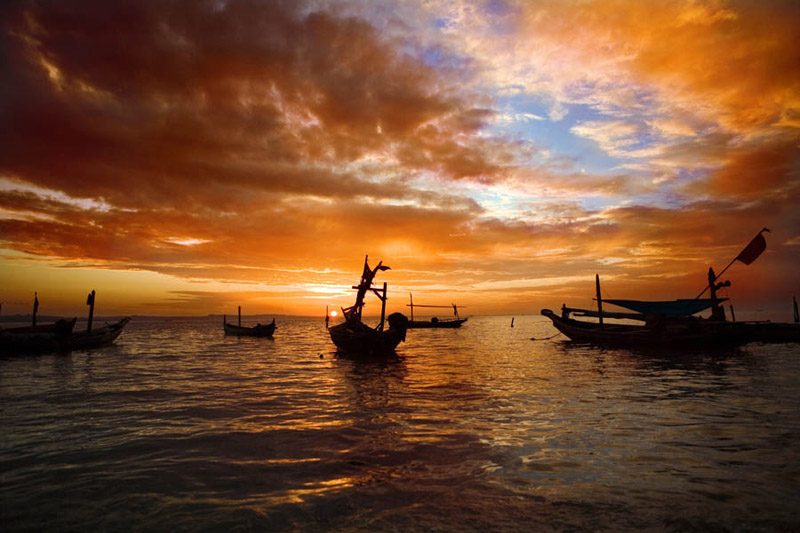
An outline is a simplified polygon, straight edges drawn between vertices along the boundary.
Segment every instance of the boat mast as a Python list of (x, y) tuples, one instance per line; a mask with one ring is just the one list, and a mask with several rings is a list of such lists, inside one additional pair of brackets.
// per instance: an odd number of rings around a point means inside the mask
[(598, 308), (598, 312), (599, 324), (603, 326), (603, 319), (602, 302), (600, 286), (599, 274), (596, 274), (596, 296)]
[[(716, 288), (713, 286), (718, 278), (723, 275), (734, 262), (739, 261), (747, 265), (751, 264), (766, 248), (766, 242), (762, 234), (764, 232), (770, 232), (768, 228), (764, 227), (736, 257), (729, 262), (721, 272), (712, 279), (711, 277), (712, 269), (709, 269), (709, 283), (694, 299), (698, 299), (702, 297), (704, 293), (708, 290), (714, 291), (720, 287), (718, 283)], [(726, 286), (730, 286), (730, 282), (726, 282)]]
[(94, 310), (95, 298), (95, 290), (92, 290), (87, 299), (87, 303), (90, 307), (89, 311), (87, 328), (87, 332), (91, 332), (92, 327)]
[(716, 283), (717, 277), (710, 266), (708, 273), (708, 284), (707, 289), (709, 289), (711, 298), (713, 300), (712, 313), (712, 318), (722, 321), (726, 320), (724, 308), (718, 303), (716, 291), (721, 288), (730, 286), (730, 281)]
[(384, 328), (385, 314), (387, 295), (387, 283), (385, 282), (383, 283), (382, 296), (377, 290), (373, 289), (373, 292), (380, 298), (382, 303), (381, 312), (381, 318), (378, 330), (382, 332)]
[(365, 256), (364, 267), (359, 285), (351, 287), (357, 290), (356, 300), (353, 306), (343, 309), (342, 310), (346, 320), (361, 320), (362, 312), (364, 305), (364, 299), (368, 290), (372, 290), (376, 295), (384, 301), (385, 306), (386, 293), (385, 282), (384, 285), (383, 295), (381, 298), (380, 290), (371, 287), (373, 279), (379, 270), (389, 270), (390, 267), (382, 265), (382, 260), (374, 269), (370, 269), (368, 262), (368, 256)]

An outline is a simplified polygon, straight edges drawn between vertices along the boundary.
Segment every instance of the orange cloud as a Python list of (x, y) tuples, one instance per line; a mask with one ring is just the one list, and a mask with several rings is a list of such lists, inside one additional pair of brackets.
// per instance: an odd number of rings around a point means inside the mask
[(736, 131), (778, 123), (797, 115), (800, 90), (800, 53), (795, 45), (800, 35), (800, 13), (795, 2), (778, 0), (756, 4), (745, 1), (708, 0), (633, 2), (625, 0), (583, 2), (518, 2), (518, 34), (531, 42), (530, 54), (540, 76), (539, 82), (549, 79), (549, 86), (559, 86), (565, 98), (592, 103), (605, 109), (626, 110), (639, 99), (627, 89), (654, 91), (663, 108), (673, 113), (691, 112), (706, 121), (719, 122)]
[[(75, 279), (88, 284), (87, 269), (136, 277), (155, 272), (159, 289), (145, 296), (152, 309), (218, 311), (248, 297), (261, 313), (280, 306), (310, 313), (351, 285), (366, 252), (392, 265), (391, 282), (399, 291), (420, 290), (434, 298), (455, 298), (484, 312), (531, 310), (583, 290), (581, 280), (596, 272), (643, 297), (690, 296), (708, 266), (735, 255), (755, 230), (769, 225), (773, 280), (762, 293), (778, 298), (781, 284), (798, 282), (792, 266), (798, 256), (798, 92), (797, 8), (791, 3), (687, 2), (509, 2), (508, 16), (479, 17), (482, 4), (446, 5), (458, 23), (441, 30), (427, 19), (442, 3), (403, 4), (385, 20), (370, 19), (369, 4), (339, 7), (291, 2), (166, 3), (146, 0), (125, 2), (78, 1), (61, 4), (22, 1), (3, 4), (0, 48), (7, 81), (0, 93), (0, 234), (4, 265), (40, 264), (83, 273)], [(582, 172), (581, 154), (560, 149), (548, 131), (588, 143), (617, 164), (605, 172)], [(550, 114), (501, 110), (498, 101), (512, 93), (547, 103)], [(550, 128), (539, 143), (512, 129), (515, 115)], [(16, 270), (2, 285), (31, 283)], [(577, 105), (587, 114), (563, 127)], [(173, 292), (165, 292), (163, 279), (176, 280)], [(146, 310), (133, 293), (123, 299)], [(287, 305), (287, 293), (304, 300)]]

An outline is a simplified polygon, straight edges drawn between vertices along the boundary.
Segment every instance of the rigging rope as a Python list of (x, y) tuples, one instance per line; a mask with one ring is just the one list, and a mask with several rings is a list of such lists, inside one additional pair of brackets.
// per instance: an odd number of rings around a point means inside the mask
[(531, 337), (530, 340), (535, 341), (545, 340), (549, 340), (561, 334), (561, 332), (558, 332), (550, 337), (540, 338)]

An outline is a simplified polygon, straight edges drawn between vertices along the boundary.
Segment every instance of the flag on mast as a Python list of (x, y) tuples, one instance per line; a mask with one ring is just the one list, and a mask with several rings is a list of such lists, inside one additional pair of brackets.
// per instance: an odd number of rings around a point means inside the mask
[(766, 248), (766, 241), (762, 234), (764, 231), (769, 232), (769, 228), (763, 228), (740, 253), (733, 261), (739, 261), (747, 265), (749, 265), (757, 259)]

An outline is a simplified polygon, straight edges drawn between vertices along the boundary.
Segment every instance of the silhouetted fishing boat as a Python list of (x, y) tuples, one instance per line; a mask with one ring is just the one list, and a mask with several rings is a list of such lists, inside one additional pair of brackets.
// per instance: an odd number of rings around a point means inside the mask
[(276, 328), (275, 318), (270, 324), (263, 325), (259, 323), (255, 326), (251, 327), (243, 327), (231, 324), (224, 323), (224, 331), (226, 335), (244, 336), (267, 337), (271, 338), (273, 335)]
[(75, 332), (74, 327), (77, 319), (67, 320), (63, 319), (49, 325), (36, 325), (36, 314), (39, 306), (38, 294), (35, 294), (33, 313), (33, 326), (4, 329), (0, 330), (0, 353), (9, 354), (64, 352), (79, 349), (99, 347), (113, 343), (131, 318), (124, 318), (113, 324), (103, 326), (99, 328), (93, 328), (93, 316), (95, 301), (95, 290), (88, 295), (87, 302), (90, 307), (86, 330)]
[(61, 319), (51, 324), (0, 329), (0, 352), (5, 354), (18, 353), (47, 352), (55, 350), (58, 342), (71, 334), (76, 322), (76, 317), (70, 320)]
[[(596, 292), (597, 310), (575, 309), (562, 305), (560, 316), (549, 309), (542, 309), (541, 314), (549, 318), (557, 329), (573, 341), (601, 345), (644, 348), (675, 347), (697, 347), (708, 348), (737, 346), (752, 342), (800, 342), (800, 324), (785, 324), (765, 322), (742, 322), (728, 321), (721, 303), (728, 299), (717, 297), (717, 289), (730, 286), (730, 281), (719, 282), (719, 277), (737, 260), (747, 265), (753, 262), (767, 246), (762, 233), (769, 230), (764, 227), (737, 257), (733, 260), (717, 275), (709, 268), (707, 285), (696, 298), (670, 301), (650, 301), (609, 299), (603, 300), (601, 296), (599, 276), (596, 276)], [(602, 310), (605, 303), (625, 308), (634, 312), (610, 312)], [(606, 323), (605, 319), (624, 319), (644, 322), (644, 325), (625, 323)], [(578, 321), (569, 315), (596, 317), (598, 322)], [(708, 319), (692, 316), (711, 308), (711, 315)], [(795, 300), (795, 321), (800, 321)], [(706, 291), (710, 291), (711, 298), (701, 298)]]
[(35, 335), (39, 334), (46, 335), (59, 335), (63, 336), (71, 333), (76, 323), (76, 318), (70, 319), (60, 319), (53, 323), (40, 325), (16, 327), (12, 328), (0, 328), (0, 332), (7, 334), (24, 335)]
[(99, 328), (89, 330), (74, 332), (65, 338), (60, 348), (71, 349), (79, 349), (99, 347), (112, 344), (122, 332), (124, 328), (131, 320), (128, 316), (112, 324), (105, 325)]
[[(48, 331), (23, 331), (40, 328), (40, 325), (33, 328), (13, 328), (0, 331), (0, 351), (6, 354), (15, 354), (65, 352), (73, 350), (100, 347), (113, 343), (131, 319), (126, 317), (115, 323), (97, 328), (74, 332), (70, 326), (68, 330), (61, 328)], [(74, 320), (65, 322), (74, 325)]]
[[(708, 348), (737, 346), (748, 342), (750, 337), (733, 323), (715, 319), (702, 319), (691, 315), (711, 308), (715, 310), (712, 316), (717, 315), (720, 303), (727, 299), (722, 298), (700, 299), (665, 301), (601, 299), (599, 276), (596, 276), (596, 292), (597, 310), (569, 308), (562, 304), (560, 316), (549, 309), (542, 309), (541, 314), (551, 320), (556, 329), (575, 342), (606, 346), (645, 348), (670, 348), (685, 347)], [(610, 312), (603, 309), (603, 304), (612, 304), (635, 312)], [(620, 319), (643, 322), (645, 324), (607, 323), (607, 319)], [(571, 313), (577, 316), (598, 318), (598, 322), (581, 321), (570, 317)]]
[[(329, 328), (331, 339), (336, 346), (339, 353), (347, 356), (358, 357), (376, 357), (396, 355), (395, 349), (399, 343), (405, 340), (408, 320), (402, 313), (393, 313), (385, 320), (385, 307), (387, 296), (387, 285), (384, 281), (382, 289), (372, 288), (372, 281), (379, 270), (389, 270), (381, 261), (374, 269), (370, 269), (368, 262), (368, 257), (365, 257), (363, 272), (358, 286), (352, 287), (357, 290), (355, 305), (342, 310), (345, 322)], [(364, 299), (368, 291), (372, 291), (382, 302), (380, 323), (374, 328), (362, 323), (362, 311), (365, 304)], [(386, 321), (389, 326), (388, 330), (383, 329)]]
[(38, 292), (35, 292), (31, 318), (31, 325), (11, 328), (0, 329), (3, 333), (23, 336), (28, 335), (50, 335), (55, 334), (61, 336), (71, 333), (77, 320), (76, 318), (68, 319), (60, 319), (53, 323), (49, 324), (37, 324), (37, 316), (39, 305)]
[(603, 315), (607, 318), (623, 318), (645, 321), (644, 325), (615, 323), (615, 324), (581, 321), (569, 317), (569, 312), (577, 312), (587, 316), (598, 316), (588, 314), (592, 311), (562, 308), (562, 316), (557, 315), (549, 309), (542, 309), (541, 314), (549, 318), (559, 331), (575, 342), (604, 346), (643, 348), (713, 348), (738, 346), (750, 342), (750, 336), (734, 323), (713, 321), (690, 316), (638, 315), (627, 313), (608, 313)]
[[(456, 304), (451, 304), (451, 306), (413, 304), (413, 295), (409, 293), (410, 303), (406, 305), (410, 308), (410, 313), (411, 317), (408, 323), (408, 329), (414, 329), (437, 328), (458, 328), (469, 319), (466, 318), (461, 319), (458, 314), (458, 308)], [(440, 319), (437, 317), (433, 317), (429, 320), (414, 320), (414, 307), (435, 308), (448, 308), (452, 306), (455, 318), (451, 319)]]
[(238, 325), (235, 325), (227, 323), (226, 316), (223, 314), (223, 326), (225, 335), (263, 337), (272, 338), (276, 327), (275, 319), (274, 318), (270, 324), (263, 325), (259, 323), (255, 326), (249, 327), (245, 327), (241, 325), (241, 305), (238, 308)]

